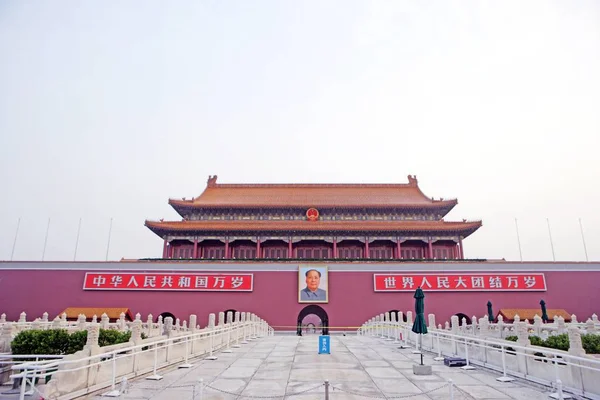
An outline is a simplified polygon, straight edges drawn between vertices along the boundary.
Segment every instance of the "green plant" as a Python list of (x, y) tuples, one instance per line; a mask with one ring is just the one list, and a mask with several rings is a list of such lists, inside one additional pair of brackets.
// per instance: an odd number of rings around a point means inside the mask
[(559, 335), (551, 336), (544, 340), (541, 346), (555, 349), (567, 351), (569, 348), (569, 339), (567, 334), (561, 334)]
[[(31, 330), (23, 331), (16, 335), (11, 344), (12, 354), (53, 355), (61, 355), (72, 354), (83, 349), (87, 340), (87, 331), (78, 331), (70, 334), (64, 329), (51, 329), (49, 330)], [(114, 330), (110, 330), (100, 329), (99, 336), (99, 346), (106, 346), (128, 342), (131, 336), (131, 332), (121, 332)], [(141, 338), (144, 338), (144, 333)]]
[(586, 334), (582, 335), (581, 334), (582, 344), (587, 354), (600, 354), (600, 335), (594, 334)]

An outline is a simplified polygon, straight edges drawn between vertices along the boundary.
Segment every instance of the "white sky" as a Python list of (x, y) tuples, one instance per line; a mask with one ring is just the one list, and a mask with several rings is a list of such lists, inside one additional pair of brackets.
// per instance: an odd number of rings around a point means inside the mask
[(416, 174), (426, 195), (460, 200), (446, 220), (483, 219), (483, 227), (464, 242), (466, 257), (519, 259), (514, 218), (518, 218), (524, 260), (552, 260), (546, 217), (550, 221), (557, 260), (585, 260), (578, 219), (582, 219), (590, 260), (600, 260), (600, 162), (600, 1), (403, 2), (399, 1), (239, 1), (141, 2), (58, 2), (2, 1), (0, 9), (0, 259), (10, 259), (18, 217), (21, 221), (13, 259), (41, 260), (48, 217), (51, 221), (45, 260), (73, 260), (79, 217), (82, 221), (77, 260), (105, 259), (110, 217), (114, 217), (109, 259), (159, 257), (162, 241), (142, 225), (145, 219), (178, 219), (167, 199), (200, 195), (210, 174), (218, 174), (220, 183), (405, 183), (407, 174)]

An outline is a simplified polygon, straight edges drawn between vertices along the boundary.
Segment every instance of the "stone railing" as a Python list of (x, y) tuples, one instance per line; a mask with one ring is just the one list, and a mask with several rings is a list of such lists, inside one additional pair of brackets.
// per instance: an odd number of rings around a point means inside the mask
[[(100, 323), (92, 323), (87, 326), (87, 342), (83, 350), (59, 360), (21, 363), (12, 367), (13, 372), (12, 379), (21, 381), (21, 394), (33, 390), (37, 391), (46, 399), (71, 399), (109, 387), (111, 391), (109, 396), (115, 397), (120, 394), (117, 384), (124, 378), (130, 378), (152, 373), (147, 379), (158, 380), (162, 378), (158, 373), (161, 368), (180, 363), (182, 368), (190, 367), (189, 360), (203, 356), (209, 359), (216, 359), (215, 351), (231, 352), (249, 340), (273, 334), (273, 329), (264, 321), (254, 314), (236, 312), (235, 317), (229, 311), (227, 321), (237, 321), (225, 323), (225, 315), (221, 311), (217, 325), (214, 314), (210, 314), (207, 327), (199, 329), (195, 323), (196, 315), (190, 315), (191, 328), (185, 331), (174, 329), (175, 325), (170, 317), (165, 319), (163, 335), (142, 339), (142, 323), (139, 319), (132, 323), (132, 334), (130, 342), (111, 346), (99, 347), (98, 342)], [(40, 387), (35, 387), (35, 382), (43, 382), (46, 376), (53, 376), (48, 384)]]
[[(80, 313), (77, 321), (67, 321), (67, 317), (65, 313), (51, 321), (48, 320), (48, 313), (44, 313), (43, 316), (32, 321), (27, 321), (27, 317), (26, 313), (22, 312), (18, 321), (14, 322), (7, 321), (5, 313), (0, 315), (0, 353), (6, 352), (10, 352), (10, 343), (19, 332), (27, 330), (65, 329), (70, 333), (83, 330), (87, 330), (89, 326), (98, 323), (101, 329), (106, 329), (117, 330), (123, 332), (131, 331), (133, 326), (136, 321), (141, 321), (142, 333), (147, 337), (160, 336), (164, 329), (164, 324), (162, 316), (159, 316), (157, 322), (153, 322), (153, 315), (149, 314), (146, 320), (142, 321), (140, 313), (136, 314), (134, 321), (126, 321), (124, 312), (120, 314), (120, 318), (114, 322), (109, 322), (109, 318), (106, 314), (102, 314), (98, 322), (98, 316), (94, 315), (91, 322), (86, 322), (87, 316)], [(196, 329), (200, 329), (195, 320), (183, 321), (182, 323), (178, 317), (174, 322), (173, 326), (173, 330), (187, 332), (193, 325)]]
[[(554, 316), (554, 323), (543, 323), (542, 319), (539, 315), (534, 316), (533, 324), (527, 320), (521, 321), (519, 316), (515, 315), (513, 323), (507, 323), (503, 321), (503, 317), (499, 314), (497, 323), (489, 322), (487, 314), (479, 319), (475, 316), (472, 317), (472, 324), (468, 324), (465, 317), (461, 322), (458, 316), (452, 316), (450, 322), (446, 321), (444, 325), (439, 324), (436, 326), (435, 314), (428, 314), (428, 328), (449, 331), (455, 334), (461, 334), (477, 336), (482, 335), (490, 337), (504, 338), (510, 336), (516, 336), (516, 326), (523, 323), (528, 333), (546, 339), (546, 337), (567, 333), (569, 327), (577, 327), (581, 333), (587, 333), (600, 334), (600, 322), (596, 314), (587, 319), (585, 323), (578, 322), (576, 314), (571, 316), (571, 322), (566, 323), (562, 317)], [(387, 312), (376, 316), (365, 323), (373, 326), (375, 322), (396, 322), (396, 314)], [(407, 323), (412, 325), (413, 317), (413, 312), (409, 310), (406, 314)], [(404, 313), (398, 312), (398, 321), (404, 321)]]

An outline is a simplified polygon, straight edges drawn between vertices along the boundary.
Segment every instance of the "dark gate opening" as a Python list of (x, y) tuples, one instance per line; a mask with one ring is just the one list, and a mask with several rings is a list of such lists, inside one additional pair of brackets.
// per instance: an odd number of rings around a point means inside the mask
[(329, 325), (329, 321), (327, 312), (321, 307), (317, 305), (310, 305), (303, 308), (298, 315), (297, 320), (297, 335), (302, 337), (302, 322), (305, 317), (309, 315), (313, 314), (320, 318), (322, 322), (322, 335), (329, 335), (329, 331), (328, 329)]
[[(224, 311), (225, 316), (224, 317), (225, 323), (233, 322), (237, 322), (236, 318), (236, 314), (237, 310), (233, 309), (229, 309)], [(232, 319), (230, 322), (228, 319), (228, 313), (231, 312), (232, 314)]]

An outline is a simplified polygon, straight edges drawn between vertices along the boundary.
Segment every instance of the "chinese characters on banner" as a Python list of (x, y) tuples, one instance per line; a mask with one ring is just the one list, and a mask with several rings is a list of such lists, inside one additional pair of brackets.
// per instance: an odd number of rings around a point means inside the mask
[(205, 274), (185, 273), (86, 273), (83, 290), (148, 290), (177, 291), (231, 291), (246, 292), (253, 291), (253, 274), (221, 274), (211, 273)]
[(467, 274), (374, 274), (374, 288), (375, 292), (383, 292), (414, 291), (420, 286), (423, 290), (434, 291), (546, 291), (545, 277), (543, 273), (525, 274), (519, 273), (511, 274), (469, 273)]

